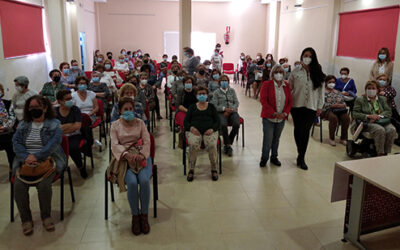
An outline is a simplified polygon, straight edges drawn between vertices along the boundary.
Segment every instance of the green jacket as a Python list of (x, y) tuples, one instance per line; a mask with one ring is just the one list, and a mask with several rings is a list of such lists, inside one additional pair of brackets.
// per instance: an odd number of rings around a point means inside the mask
[[(355, 102), (353, 110), (353, 115), (354, 119), (363, 120), (367, 120), (367, 115), (373, 114), (373, 110), (367, 97), (365, 96), (361, 96), (356, 99)], [(386, 118), (391, 118), (392, 114), (391, 108), (390, 107), (387, 103), (386, 97), (382, 96), (378, 96), (378, 102), (380, 107), (381, 113), (378, 115), (382, 115)]]

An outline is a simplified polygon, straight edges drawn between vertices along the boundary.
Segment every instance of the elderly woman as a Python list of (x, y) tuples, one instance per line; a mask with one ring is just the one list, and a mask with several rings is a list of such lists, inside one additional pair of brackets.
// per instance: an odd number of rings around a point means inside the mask
[[(106, 110), (108, 104), (107, 99), (111, 94), (110, 95), (110, 91), (106, 84), (107, 83), (101, 82), (102, 75), (100, 72), (96, 71), (95, 70), (92, 74), (92, 78), (88, 88), (89, 91), (93, 91), (96, 95), (96, 98), (102, 101), (104, 106), (104, 110)], [(95, 67), (98, 67), (99, 63), (98, 65)]]
[(335, 133), (339, 122), (341, 126), (341, 133), (340, 144), (347, 145), (348, 128), (350, 123), (350, 118), (347, 111), (344, 95), (334, 88), (337, 81), (334, 75), (328, 75), (325, 80), (326, 87), (325, 94), (325, 102), (322, 115), (325, 118), (329, 120), (329, 142), (331, 146), (336, 146), (335, 137)]
[(85, 76), (85, 72), (79, 68), (79, 64), (77, 60), (73, 59), (72, 61), (71, 59), (71, 74), (73, 75), (74, 79), (74, 80), (79, 76)]
[(72, 100), (74, 101), (74, 105), (78, 107), (81, 111), (81, 112), (86, 114), (90, 116), (92, 120), (92, 122), (96, 121), (96, 114), (98, 111), (98, 105), (96, 97), (96, 94), (92, 91), (88, 90), (89, 81), (90, 80), (85, 77), (79, 77), (75, 80), (75, 84), (78, 90), (72, 94)]
[(188, 110), (191, 105), (196, 103), (197, 101), (194, 88), (193, 85), (194, 79), (192, 76), (186, 75), (183, 80), (184, 88), (181, 88), (177, 94), (176, 103), (176, 104), (178, 111), (176, 115), (176, 120), (179, 125), (183, 130), (184, 124), (184, 119)]
[(282, 65), (276, 65), (271, 69), (270, 78), (271, 80), (263, 82), (260, 92), (260, 101), (262, 105), (262, 109), (261, 113), (263, 128), (263, 139), (262, 154), (260, 162), (260, 167), (265, 167), (271, 151), (271, 155), (270, 162), (277, 166), (281, 166), (281, 163), (278, 159), (278, 150), (280, 137), (285, 124), (291, 109), (292, 103), (291, 91), (288, 82), (284, 81), (286, 73)]
[(23, 112), (25, 105), (27, 99), (37, 94), (36, 92), (28, 88), (29, 82), (28, 78), (25, 76), (20, 76), (14, 79), (14, 80), (16, 92), (13, 96), (12, 99), (12, 103), (17, 120), (20, 121), (23, 119)]
[(196, 90), (196, 96), (198, 101), (195, 105), (191, 105), (188, 110), (184, 121), (184, 125), (189, 145), (189, 167), (190, 169), (187, 178), (189, 182), (193, 181), (195, 164), (196, 164), (197, 154), (201, 147), (202, 141), (204, 142), (205, 147), (208, 152), (211, 165), (211, 176), (213, 181), (218, 180), (217, 165), (217, 147), (218, 133), (220, 122), (216, 108), (211, 104), (207, 102), (208, 96), (208, 88), (201, 86)]
[[(240, 125), (240, 117), (238, 113), (239, 102), (236, 93), (234, 89), (229, 87), (229, 77), (226, 75), (222, 75), (219, 79), (220, 88), (215, 91), (211, 102), (216, 108), (219, 113), (220, 120), (222, 133), (224, 141), (224, 151), (228, 156), (232, 156), (232, 149), (231, 144), (233, 143), (234, 139), (238, 132)], [(232, 125), (232, 130), (228, 136), (228, 123)]]
[(140, 75), (140, 79), (139, 86), (137, 89), (138, 91), (138, 95), (142, 95), (146, 98), (146, 102), (148, 106), (150, 111), (154, 110), (156, 105), (155, 94), (154, 90), (153, 89), (148, 83), (148, 74), (144, 72), (143, 71)]
[(207, 88), (208, 86), (209, 81), (207, 76), (206, 73), (206, 69), (204, 65), (203, 64), (199, 64), (197, 67), (197, 72), (195, 76), (195, 85), (199, 87), (202, 86)]
[(208, 84), (209, 95), (212, 96), (215, 90), (216, 90), (220, 87), (218, 82), (220, 75), (221, 77), (221, 72), (219, 70), (215, 69), (213, 69), (211, 73), (211, 79)]
[(127, 62), (125, 61), (125, 57), (124, 55), (120, 55), (119, 58), (119, 60), (115, 62), (115, 64), (114, 69), (118, 71), (123, 71), (121, 72), (128, 73), (129, 71), (129, 66)]
[[(127, 188), (127, 194), (132, 216), (132, 225), (131, 230), (133, 234), (138, 235), (141, 233), (146, 234), (150, 232), (150, 226), (148, 222), (148, 213), (150, 197), (150, 179), (152, 172), (152, 162), (150, 156), (150, 136), (143, 121), (134, 117), (134, 108), (135, 104), (133, 99), (125, 97), (120, 100), (118, 104), (120, 119), (112, 123), (110, 136), (111, 140), (111, 147), (113, 158), (110, 165), (109, 171), (107, 172), (108, 176), (112, 178), (112, 174), (113, 162), (117, 165), (120, 173), (116, 176), (120, 191), (126, 191), (125, 184)], [(140, 184), (140, 192), (138, 187)]]
[(110, 94), (115, 93), (117, 90), (116, 86), (113, 79), (110, 75), (111, 74), (106, 74), (105, 67), (103, 64), (97, 64), (95, 68), (95, 71), (99, 73), (100, 73), (100, 82), (105, 84), (108, 87)]
[(47, 97), (54, 105), (57, 101), (56, 96), (58, 91), (65, 89), (66, 89), (65, 85), (61, 83), (60, 82), (61, 76), (61, 72), (57, 69), (52, 69), (54, 70), (50, 71), (49, 75), (52, 80), (53, 81), (45, 83), (40, 93), (42, 96)]
[(365, 86), (365, 95), (362, 96), (356, 99), (353, 111), (353, 115), (354, 119), (360, 120), (365, 122), (364, 132), (369, 132), (374, 140), (375, 146), (378, 156), (386, 155), (391, 152), (392, 145), (396, 136), (396, 131), (394, 127), (390, 122), (390, 119), (392, 115), (391, 107), (387, 103), (386, 97), (378, 95), (378, 90), (379, 88), (377, 82), (373, 81), (368, 81)]
[(74, 105), (71, 94), (70, 90), (62, 90), (57, 93), (57, 100), (60, 106), (55, 108), (57, 118), (61, 123), (61, 127), (64, 135), (68, 137), (69, 145), (69, 153), (76, 166), (79, 170), (82, 178), (86, 179), (88, 175), (86, 170), (86, 166), (83, 164), (81, 152), (80, 148), (80, 144), (83, 137), (82, 137), (80, 129), (81, 129), (81, 112), (78, 107)]
[(10, 100), (4, 99), (4, 89), (2, 84), (0, 84), (0, 148), (6, 151), (7, 157), (9, 163), (10, 169), (15, 155), (13, 149), (12, 142), (12, 138), (14, 130), (13, 127), (15, 123), (16, 119), (13, 107)]
[(75, 78), (76, 79), (72, 73), (72, 70), (70, 73), (70, 66), (67, 62), (63, 62), (59, 65), (59, 69), (61, 73), (60, 83), (64, 84), (66, 87), (67, 88), (72, 88), (76, 87), (74, 85)]
[[(144, 96), (143, 96), (139, 98), (137, 88), (133, 85), (129, 83), (126, 83), (120, 88), (119, 93), (119, 98), (129, 97), (129, 98), (133, 99), (135, 104), (134, 109), (134, 113), (136, 118), (146, 121), (147, 121), (147, 119), (144, 113), (145, 98)], [(111, 122), (113, 122), (119, 119), (118, 103), (115, 103), (111, 114)], [(140, 99), (144, 99), (144, 100), (140, 100)]]
[(379, 75), (382, 74), (386, 74), (388, 78), (389, 83), (392, 79), (393, 69), (393, 63), (388, 49), (386, 48), (381, 48), (378, 52), (377, 56), (377, 60), (374, 63), (370, 71), (370, 80), (376, 80)]
[[(104, 72), (101, 72), (105, 75), (108, 75), (113, 81), (115, 86), (116, 83), (118, 85), (123, 83), (123, 79), (121, 78), (119, 74), (113, 67), (113, 65), (111, 61), (107, 59), (104, 64)], [(101, 68), (100, 70), (96, 68), (96, 71), (101, 71)]]
[[(40, 213), (44, 228), (48, 231), (54, 231), (55, 227), (51, 217), (52, 181), (57, 172), (61, 173), (66, 164), (66, 157), (61, 147), (62, 135), (62, 130), (59, 122), (55, 117), (54, 111), (51, 104), (47, 98), (36, 95), (29, 98), (26, 102), (24, 110), (24, 118), (13, 137), (13, 144), (16, 157), (13, 163), (13, 172), (16, 176), (14, 185), (15, 189), (15, 199), (19, 212), (22, 223), (22, 227), (24, 235), (29, 235), (33, 233), (33, 224), (31, 212), (29, 204), (29, 188), (33, 182), (36, 184), (40, 206)], [(28, 174), (31, 167), (40, 167), (47, 169), (42, 176), (33, 176)], [(55, 162), (55, 170), (53, 164)]]

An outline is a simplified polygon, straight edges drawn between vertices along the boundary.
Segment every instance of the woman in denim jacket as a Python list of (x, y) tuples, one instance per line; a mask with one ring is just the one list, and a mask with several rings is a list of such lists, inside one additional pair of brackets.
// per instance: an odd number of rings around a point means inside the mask
[[(50, 102), (47, 98), (36, 95), (31, 97), (26, 101), (24, 111), (24, 119), (19, 125), (13, 139), (13, 144), (16, 157), (13, 163), (13, 174), (18, 173), (21, 165), (25, 163), (31, 165), (40, 163), (50, 157), (54, 160), (57, 172), (61, 173), (66, 165), (66, 158), (61, 146), (62, 136), (62, 131), (60, 123), (55, 117), (54, 111)], [(33, 224), (31, 212), (29, 205), (29, 184), (25, 183), (19, 178), (15, 178), (15, 200), (21, 217), (23, 233), (27, 235), (33, 234)], [(57, 173), (53, 173), (36, 184), (40, 206), (42, 220), (44, 228), (48, 231), (54, 231), (55, 228), (51, 218), (52, 181)]]

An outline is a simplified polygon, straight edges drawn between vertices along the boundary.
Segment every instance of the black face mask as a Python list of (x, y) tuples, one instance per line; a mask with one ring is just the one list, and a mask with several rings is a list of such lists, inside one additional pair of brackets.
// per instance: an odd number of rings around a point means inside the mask
[(199, 69), (199, 74), (202, 75), (204, 75), (205, 71), (206, 70), (201, 69), (200, 71)]
[(172, 71), (174, 75), (175, 74), (176, 75), (178, 71)]
[(43, 112), (43, 110), (41, 109), (32, 109), (29, 111), (31, 115), (34, 119), (40, 118), (42, 116)]
[(108, 56), (108, 59), (111, 60), (112, 58), (112, 56)]
[(54, 76), (53, 79), (54, 82), (58, 83), (59, 82), (61, 77), (59, 76)]
[(148, 60), (146, 60), (142, 61), (146, 64), (148, 63)]

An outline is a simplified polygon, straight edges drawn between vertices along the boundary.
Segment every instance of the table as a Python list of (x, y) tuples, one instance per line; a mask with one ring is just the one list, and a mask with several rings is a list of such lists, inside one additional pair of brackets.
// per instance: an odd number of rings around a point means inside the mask
[[(392, 155), (388, 156), (340, 162), (335, 163), (335, 168), (348, 172), (348, 182), (346, 214), (344, 230), (344, 239), (349, 241), (361, 249), (366, 249), (360, 241), (360, 235), (373, 232), (400, 225), (400, 155)], [(339, 177), (335, 169), (335, 179)], [(332, 190), (333, 195), (335, 190)], [(333, 188), (335, 189), (335, 183)]]

